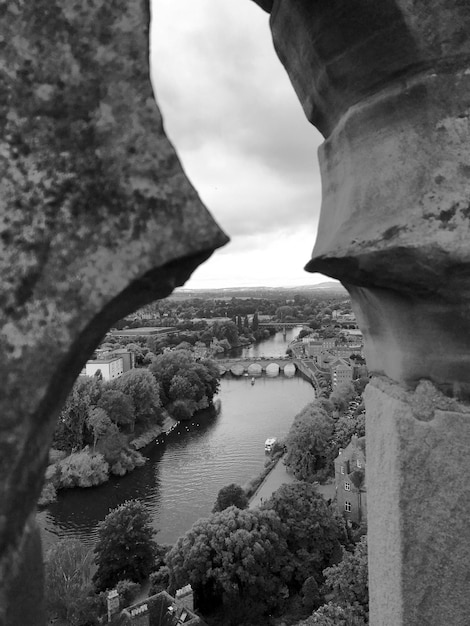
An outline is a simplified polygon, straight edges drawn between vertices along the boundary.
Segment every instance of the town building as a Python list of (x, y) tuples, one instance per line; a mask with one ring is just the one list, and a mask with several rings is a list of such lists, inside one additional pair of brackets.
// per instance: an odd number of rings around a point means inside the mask
[(108, 593), (108, 625), (117, 626), (208, 626), (194, 611), (193, 592), (190, 584), (177, 591), (174, 597), (163, 591), (122, 610), (119, 607), (119, 597), (115, 589)]
[(329, 350), (333, 348), (335, 348), (337, 339), (334, 337), (330, 337), (332, 338), (327, 338), (323, 339), (322, 344), (323, 349), (325, 350)]
[(120, 348), (122, 349), (107, 350), (105, 354), (99, 355), (102, 358), (111, 358), (115, 357), (123, 359), (123, 373), (135, 368), (135, 355), (132, 351)]
[(82, 371), (81, 375), (92, 377), (101, 373), (102, 379), (108, 381), (113, 380), (121, 376), (124, 371), (124, 367), (123, 358), (119, 356), (112, 356), (108, 358), (97, 359), (88, 361)]
[(362, 345), (351, 345), (347, 344), (345, 345), (340, 345), (331, 350), (332, 353), (339, 358), (349, 359), (352, 354), (356, 354), (362, 356)]
[(131, 351), (124, 348), (113, 349), (115, 350), (103, 349), (96, 349), (96, 358), (88, 360), (81, 373), (82, 376), (87, 376), (92, 377), (96, 375), (100, 372), (103, 379), (107, 381), (116, 379), (126, 372), (129, 371), (135, 367), (135, 354)]
[(304, 349), (307, 355), (316, 359), (319, 357), (323, 349), (321, 341), (314, 340), (310, 340), (304, 343)]
[(365, 437), (358, 437), (354, 434), (349, 445), (344, 449), (340, 449), (337, 457), (334, 461), (335, 471), (336, 500), (339, 513), (352, 523), (359, 524), (367, 519), (367, 498), (365, 472), (366, 456)]
[(353, 379), (353, 375), (354, 371), (352, 366), (346, 359), (342, 358), (338, 358), (330, 364), (330, 370), (332, 386), (333, 390), (339, 385), (351, 382)]

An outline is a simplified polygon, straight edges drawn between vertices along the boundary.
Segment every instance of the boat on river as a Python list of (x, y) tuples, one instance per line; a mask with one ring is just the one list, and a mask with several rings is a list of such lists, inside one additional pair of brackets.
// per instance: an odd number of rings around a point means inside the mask
[(277, 441), (277, 438), (267, 438), (265, 442), (265, 452), (271, 452), (275, 445)]

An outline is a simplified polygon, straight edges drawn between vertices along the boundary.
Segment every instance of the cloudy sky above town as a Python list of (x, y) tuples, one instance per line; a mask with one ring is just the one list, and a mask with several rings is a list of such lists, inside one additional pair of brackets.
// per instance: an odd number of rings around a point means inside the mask
[(312, 284), (330, 279), (318, 274), (308, 274), (303, 269), (311, 254), (317, 229), (321, 198), (321, 185), (316, 153), (321, 140), (320, 134), (307, 122), (287, 76), (274, 52), (266, 14), (249, 0), (153, 0), (152, 58), (152, 76), (168, 135), (176, 147), (185, 170), (203, 200), (218, 222), (231, 238), (231, 242), (215, 254), (195, 272), (185, 287), (200, 288), (247, 286), (276, 286)]

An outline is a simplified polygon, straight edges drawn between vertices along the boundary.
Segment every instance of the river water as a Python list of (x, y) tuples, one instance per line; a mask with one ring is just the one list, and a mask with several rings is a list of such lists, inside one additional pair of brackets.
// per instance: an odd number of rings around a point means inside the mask
[[(159, 543), (172, 543), (189, 529), (196, 520), (209, 514), (220, 488), (232, 482), (242, 485), (258, 474), (263, 468), (265, 459), (264, 442), (270, 436), (281, 437), (286, 434), (296, 413), (315, 398), (313, 387), (298, 375), (291, 378), (281, 375), (275, 378), (260, 376), (252, 386), (250, 378), (222, 378), (219, 396), (222, 406), (219, 416), (204, 415), (174, 430), (163, 443), (153, 445), (143, 451), (149, 460), (145, 466), (121, 478), (114, 478), (104, 485), (89, 489), (61, 490), (58, 501), (37, 515), (46, 549), (60, 537), (76, 537), (89, 547), (96, 541), (96, 526), (111, 509), (128, 499), (136, 498), (143, 502), (151, 514)], [(279, 356), (284, 354), (288, 344), (301, 328), (288, 330), (286, 337), (281, 333), (258, 345), (243, 349), (243, 356)]]

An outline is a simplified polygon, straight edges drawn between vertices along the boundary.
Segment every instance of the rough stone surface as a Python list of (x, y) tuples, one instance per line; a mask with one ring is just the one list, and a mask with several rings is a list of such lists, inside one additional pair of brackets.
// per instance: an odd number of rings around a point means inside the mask
[[(357, 313), (367, 331), (366, 355), (371, 369), (413, 384), (424, 376), (449, 387), (456, 381), (464, 385), (470, 375), (469, 340), (459, 349), (463, 335), (470, 336), (467, 309), (470, 303), (470, 196), (470, 142), (470, 40), (466, 35), (470, 26), (470, 3), (453, 0), (438, 0), (422, 3), (400, 0), (357, 3), (338, 0), (320, 3), (307, 0), (275, 1), (270, 14), (275, 47), (288, 72), (308, 118), (326, 137), (319, 152), (323, 190), (322, 209), (317, 239), (308, 271), (319, 271), (341, 280), (351, 291)], [(396, 362), (386, 356), (391, 350), (408, 356)], [(411, 333), (403, 325), (404, 315), (410, 319)], [(446, 362), (436, 365), (444, 352)]]
[(371, 624), (375, 626), (463, 626), (470, 623), (470, 502), (467, 483), (467, 460), (470, 443), (470, 410), (453, 398), (470, 399), (470, 52), (470, 2), (459, 0), (386, 0), (364, 1), (261, 0), (258, 4), (269, 13), (275, 48), (287, 71), (308, 118), (326, 138), (319, 151), (323, 196), (318, 236), (307, 271), (318, 271), (341, 280), (351, 294), (353, 306), (364, 336), (368, 369), (389, 377), (376, 378), (366, 391), (369, 549)]
[(121, 0), (76, 2), (71, 0), (0, 1), (0, 84), (0, 162), (2, 174), (0, 186), (0, 339), (2, 392), (0, 403), (0, 624), (33, 624), (26, 609), (24, 620), (15, 613), (15, 621), (5, 620), (14, 602), (19, 611), (32, 591), (11, 584), (21, 567), (25, 528), (41, 486), (50, 441), (58, 411), (84, 361), (113, 322), (147, 302), (166, 295), (187, 279), (194, 268), (227, 240), (204, 207), (184, 173), (165, 134), (149, 81), (148, 50), (149, 12), (147, 2)]
[(422, 381), (414, 392), (405, 392), (402, 387), (385, 378), (376, 378), (366, 387), (367, 431), (368, 537), (369, 553), (370, 621), (375, 626), (441, 626), (445, 624), (468, 626), (470, 613), (470, 598), (468, 591), (470, 580), (470, 499), (468, 495), (468, 473), (461, 461), (467, 459), (470, 446), (470, 408), (444, 396), (428, 381)]
[(255, 0), (253, 1), (257, 4), (263, 9), (268, 12), (272, 10), (274, 2), (274, 0)]

